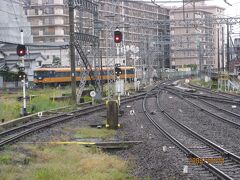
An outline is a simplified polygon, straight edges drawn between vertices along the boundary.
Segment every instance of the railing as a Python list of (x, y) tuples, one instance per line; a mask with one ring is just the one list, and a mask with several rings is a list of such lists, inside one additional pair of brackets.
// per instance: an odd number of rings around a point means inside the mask
[(198, 71), (177, 71), (175, 72), (161, 72), (160, 75), (161, 78), (171, 78), (178, 77), (182, 78), (187, 77), (196, 76), (198, 75)]

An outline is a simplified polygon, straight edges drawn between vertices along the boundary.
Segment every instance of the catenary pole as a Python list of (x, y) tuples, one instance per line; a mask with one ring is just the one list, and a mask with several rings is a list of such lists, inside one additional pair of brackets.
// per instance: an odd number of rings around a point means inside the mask
[(74, 0), (69, 0), (69, 16), (70, 32), (70, 55), (71, 71), (71, 80), (72, 96), (72, 100), (75, 104), (76, 102), (76, 76), (75, 63), (75, 55), (74, 38)]

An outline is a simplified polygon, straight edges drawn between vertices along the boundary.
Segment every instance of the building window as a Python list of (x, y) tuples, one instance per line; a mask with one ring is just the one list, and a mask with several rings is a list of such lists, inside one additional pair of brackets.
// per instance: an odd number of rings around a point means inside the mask
[(51, 42), (55, 42), (55, 38), (49, 38), (50, 43)]

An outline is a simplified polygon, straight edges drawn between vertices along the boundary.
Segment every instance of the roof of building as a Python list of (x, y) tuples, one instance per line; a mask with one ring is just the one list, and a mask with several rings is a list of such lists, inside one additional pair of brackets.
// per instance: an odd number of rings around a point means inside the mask
[[(40, 53), (32, 53), (30, 54), (24, 56), (24, 57), (26, 61), (30, 61), (28, 60), (32, 61), (35, 60), (39, 57), (41, 57), (45, 60), (47, 59)], [(20, 59), (18, 58), (20, 57), (16, 54), (11, 54), (4, 59), (7, 61), (12, 61)]]
[[(51, 49), (49, 50), (56, 49), (67, 49), (69, 45), (69, 43), (65, 42), (60, 42), (52, 43), (48, 42), (50, 43), (30, 43), (24, 45), (27, 47), (29, 47), (30, 50), (36, 50)], [(4, 52), (4, 51), (8, 52), (6, 51), (11, 51), (16, 50), (17, 46), (17, 44), (5, 44), (1, 46), (0, 45), (0, 50)]]
[[(225, 10), (225, 8), (221, 6), (216, 5), (212, 5), (202, 4), (204, 5), (199, 5), (195, 6), (195, 7), (194, 9), (193, 5), (190, 5), (184, 6), (184, 11), (206, 11), (208, 9), (218, 9)], [(177, 7), (179, 8), (173, 7), (170, 9), (170, 12), (183, 12), (183, 7)]]

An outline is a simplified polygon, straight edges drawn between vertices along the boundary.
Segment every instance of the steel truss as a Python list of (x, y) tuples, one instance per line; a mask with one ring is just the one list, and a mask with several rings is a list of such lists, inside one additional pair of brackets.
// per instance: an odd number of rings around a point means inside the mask
[[(93, 64), (90, 63), (86, 54), (86, 47), (91, 47), (91, 49), (97, 51), (97, 53), (95, 53), (94, 60), (98, 59), (99, 61), (99, 31), (98, 31), (94, 29), (93, 30), (94, 35), (83, 33), (83, 11), (93, 14), (94, 22), (98, 22), (98, 5), (88, 0), (74, 0), (72, 5), (70, 2), (68, 5), (73, 7), (78, 10), (80, 14), (79, 18), (79, 24), (77, 24), (74, 34), (74, 45), (82, 61), (85, 68), (82, 68), (82, 70), (80, 76), (79, 88), (77, 91), (77, 102), (79, 102), (81, 96), (83, 91), (86, 84), (86, 80), (87, 76), (89, 76), (92, 83), (94, 82), (96, 84), (93, 84), (96, 92), (96, 97), (97, 99), (101, 97), (100, 78), (99, 80), (100, 75), (95, 73), (94, 72), (93, 68)], [(78, 65), (81, 65), (80, 61)]]
[(133, 26), (156, 27), (157, 25), (164, 26), (166, 25), (184, 27), (195, 27), (196, 25), (207, 26), (211, 23), (212, 24), (225, 24), (234, 25), (240, 23), (240, 18), (228, 17), (230, 18), (223, 18), (218, 17), (214, 18), (196, 18), (195, 20), (191, 19), (177, 20), (139, 20), (125, 22), (121, 22), (118, 24), (124, 23), (128, 25), (129, 26)]
[(92, 2), (93, 1), (85, 0), (74, 0), (73, 3), (69, 2), (68, 3), (69, 6), (72, 6), (77, 9), (80, 10), (84, 9), (84, 11), (91, 13), (95, 15), (98, 15), (98, 5)]
[(99, 42), (99, 37), (97, 36), (87, 34), (78, 32), (75, 32), (75, 40), (84, 42), (88, 42), (93, 44), (93, 46), (96, 46)]

